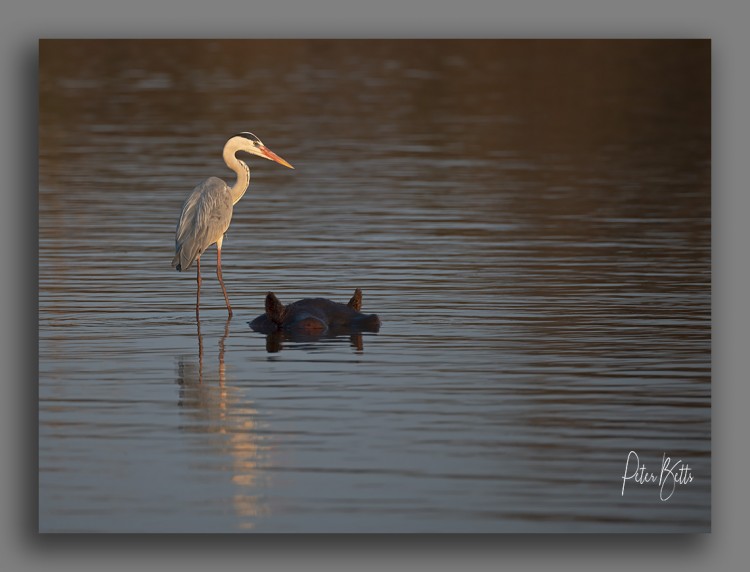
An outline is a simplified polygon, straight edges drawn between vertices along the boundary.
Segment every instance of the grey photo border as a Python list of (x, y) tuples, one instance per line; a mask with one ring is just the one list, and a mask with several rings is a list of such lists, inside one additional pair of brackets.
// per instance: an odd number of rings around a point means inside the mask
[[(742, 485), (750, 460), (743, 442), (750, 423), (743, 410), (747, 402), (747, 304), (740, 303), (750, 266), (742, 255), (748, 231), (741, 218), (750, 195), (743, 187), (741, 167), (746, 160), (747, 116), (740, 102), (750, 101), (746, 66), (748, 7), (741, 2), (660, 0), (620, 2), (530, 0), (511, 4), (480, 0), (460, 2), (418, 0), (384, 1), (359, 5), (341, 0), (283, 1), (260, 3), (230, 1), (131, 0), (109, 6), (93, 0), (29, 1), (4, 7), (0, 37), (3, 84), (1, 92), (4, 131), (2, 145), (4, 253), (9, 256), (2, 273), (4, 394), (0, 412), (4, 468), (0, 471), (3, 514), (0, 553), (3, 570), (33, 570), (202, 570), (212, 568), (359, 570), (402, 569), (432, 570), (521, 568), (526, 569), (624, 570), (643, 569), (674, 570), (738, 569), (747, 561), (747, 498)], [(204, 535), (189, 538), (177, 535), (40, 535), (36, 532), (37, 450), (37, 215), (37, 43), (40, 38), (91, 38), (95, 37), (160, 38), (274, 38), (437, 37), (536, 38), (612, 37), (625, 38), (710, 38), (712, 42), (713, 155), (712, 182), (712, 371), (712, 533), (699, 535), (438, 535), (297, 535)]]

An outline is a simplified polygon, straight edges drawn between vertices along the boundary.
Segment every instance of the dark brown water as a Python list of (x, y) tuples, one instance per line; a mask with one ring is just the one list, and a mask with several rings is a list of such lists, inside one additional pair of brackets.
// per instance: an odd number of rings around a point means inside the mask
[[(711, 265), (710, 248), (710, 56), (707, 42), (136, 42), (43, 42), (40, 50), (39, 327), (39, 516), (42, 531), (707, 531), (710, 527)], [(204, 256), (201, 324), (194, 315), (195, 275), (171, 270), (174, 230), (183, 199), (196, 183), (211, 175), (233, 180), (220, 155), (227, 136), (250, 130), (297, 169), (251, 158), (252, 186), (236, 209), (223, 251), (224, 276), (236, 314), (229, 323), (214, 272), (215, 249)], [(364, 291), (364, 311), (380, 314), (383, 329), (354, 345), (349, 337), (284, 344), (280, 352), (267, 352), (265, 337), (249, 330), (269, 289), (286, 302), (313, 295), (346, 302), (356, 286)], [(622, 483), (629, 451), (659, 477), (663, 454), (689, 464), (693, 479), (661, 502), (657, 484)]]

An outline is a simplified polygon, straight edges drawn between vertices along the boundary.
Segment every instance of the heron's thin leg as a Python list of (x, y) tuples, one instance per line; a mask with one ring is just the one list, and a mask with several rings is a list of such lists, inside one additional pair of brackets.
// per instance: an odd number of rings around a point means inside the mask
[(220, 283), (227, 307), (229, 317), (232, 317), (233, 314), (226, 289), (223, 281), (221, 267), (221, 247), (217, 243), (217, 266), (216, 270), (218, 279)]
[(199, 384), (202, 384), (203, 362), (203, 342), (201, 332), (200, 323), (200, 319), (197, 315), (197, 333), (198, 337), (199, 359)]
[(197, 263), (197, 286), (196, 309), (196, 317), (199, 318), (200, 294), (201, 279), (200, 268), (200, 257), (198, 257), (196, 261)]

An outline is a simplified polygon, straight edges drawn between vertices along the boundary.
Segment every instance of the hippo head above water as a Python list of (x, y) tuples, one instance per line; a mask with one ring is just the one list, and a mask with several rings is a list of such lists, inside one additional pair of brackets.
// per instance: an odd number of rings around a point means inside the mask
[(294, 335), (311, 336), (354, 334), (362, 332), (378, 332), (381, 322), (376, 314), (364, 314), (360, 312), (362, 304), (362, 292), (358, 287), (347, 304), (338, 303), (322, 298), (307, 298), (285, 305), (271, 292), (267, 294), (265, 302), (265, 312), (250, 323), (251, 329), (266, 334), (281, 332)]

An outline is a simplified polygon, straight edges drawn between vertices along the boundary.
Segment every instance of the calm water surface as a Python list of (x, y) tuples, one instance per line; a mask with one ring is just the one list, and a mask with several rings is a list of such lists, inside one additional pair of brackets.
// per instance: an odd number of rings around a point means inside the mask
[[(710, 530), (710, 60), (707, 43), (695, 42), (315, 42), (183, 42), (43, 42), (40, 52), (39, 325), (39, 526), (42, 531), (350, 532), (703, 531)], [(220, 156), (227, 136), (250, 130), (297, 169), (251, 158), (251, 189), (238, 205), (223, 248), (223, 270), (235, 314), (229, 322), (214, 271), (215, 248), (204, 254), (201, 320), (194, 313), (195, 275), (171, 270), (175, 226), (183, 200), (194, 185), (211, 174), (233, 181)], [(284, 344), (280, 351), (267, 351), (265, 336), (252, 332), (247, 323), (263, 311), (264, 294), (271, 289), (285, 302), (316, 295), (346, 302), (356, 286), (364, 291), (364, 311), (381, 315), (380, 333)], [(657, 485), (622, 484), (626, 458), (632, 449), (657, 477), (665, 454), (689, 464), (693, 479), (662, 503)]]

